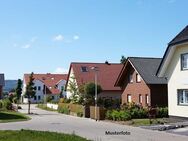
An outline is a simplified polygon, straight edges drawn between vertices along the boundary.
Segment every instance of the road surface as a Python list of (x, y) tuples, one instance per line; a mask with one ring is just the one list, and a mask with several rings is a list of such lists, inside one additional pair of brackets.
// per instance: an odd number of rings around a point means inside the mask
[[(30, 129), (34, 130), (51, 131), (67, 133), (71, 134), (74, 133), (80, 136), (96, 141), (183, 141), (188, 140), (187, 136), (178, 135), (159, 131), (155, 131), (144, 129), (142, 129), (138, 127), (133, 127), (125, 125), (121, 125), (113, 123), (101, 121), (97, 122), (91, 119), (83, 118), (76, 117), (57, 113), (58, 112), (54, 112), (42, 110), (35, 107), (37, 105), (31, 105), (31, 110), (34, 114), (29, 116), (33, 119), (28, 121), (7, 123), (0, 123), (0, 130), (9, 130)], [(22, 105), (22, 110), (20, 110), (20, 112), (25, 113), (27, 113), (27, 105)], [(120, 132), (118, 133), (122, 135), (107, 135), (106, 132), (110, 133), (111, 132)]]

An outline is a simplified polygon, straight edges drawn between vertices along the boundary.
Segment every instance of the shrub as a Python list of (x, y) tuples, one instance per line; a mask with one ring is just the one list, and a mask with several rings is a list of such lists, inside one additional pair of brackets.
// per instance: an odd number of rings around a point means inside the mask
[(2, 100), (1, 101), (1, 109), (4, 110), (12, 110), (13, 108), (11, 101), (7, 98)]
[(83, 117), (83, 112), (77, 112), (77, 116), (79, 117)]
[(169, 117), (168, 116), (168, 107), (163, 107), (165, 108), (161, 107), (159, 108), (157, 108), (158, 113), (157, 116), (159, 118)]
[(115, 110), (108, 110), (106, 113), (106, 119), (117, 121), (124, 121), (132, 119), (131, 118), (131, 116), (129, 112), (127, 111), (119, 110), (121, 111)]

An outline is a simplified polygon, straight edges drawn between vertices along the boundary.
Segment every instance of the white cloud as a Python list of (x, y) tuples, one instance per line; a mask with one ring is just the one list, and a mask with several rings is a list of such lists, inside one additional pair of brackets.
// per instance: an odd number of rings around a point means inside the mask
[(31, 47), (31, 44), (27, 44), (23, 46), (22, 47), (22, 48), (27, 49)]
[[(36, 36), (34, 37), (32, 37), (26, 44), (21, 47), (21, 48), (26, 49), (31, 48), (29, 47), (33, 47), (31, 46), (36, 42), (37, 38)], [(17, 46), (16, 42), (14, 45), (15, 46)]]
[(74, 40), (78, 40), (80, 37), (78, 35), (74, 35), (73, 38)]
[(68, 69), (65, 69), (61, 67), (57, 67), (59, 68), (55, 68), (57, 69), (53, 72), (56, 74), (61, 74), (68, 73)]
[(64, 40), (64, 36), (60, 34), (56, 36), (52, 39), (55, 41), (63, 41)]

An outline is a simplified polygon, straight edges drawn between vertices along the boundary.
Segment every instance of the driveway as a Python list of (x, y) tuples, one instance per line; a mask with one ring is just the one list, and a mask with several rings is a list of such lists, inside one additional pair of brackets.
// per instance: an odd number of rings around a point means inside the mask
[[(188, 139), (188, 137), (164, 132), (147, 130), (148, 129), (140, 129), (142, 128), (128, 126), (105, 122), (101, 121), (97, 122), (91, 119), (82, 118), (66, 115), (60, 114), (55, 112), (47, 111), (42, 110), (35, 107), (35, 105), (31, 105), (31, 110), (34, 114), (29, 116), (33, 119), (28, 121), (9, 123), (0, 123), (0, 130), (8, 130), (29, 129), (36, 130), (49, 131), (53, 131), (67, 133), (71, 134), (74, 133), (80, 136), (97, 141), (184, 141)], [(105, 135), (106, 131), (115, 132), (120, 132), (124, 134), (122, 135)], [(27, 105), (22, 105), (22, 109), (23, 108), (20, 112), (25, 113), (27, 113)]]

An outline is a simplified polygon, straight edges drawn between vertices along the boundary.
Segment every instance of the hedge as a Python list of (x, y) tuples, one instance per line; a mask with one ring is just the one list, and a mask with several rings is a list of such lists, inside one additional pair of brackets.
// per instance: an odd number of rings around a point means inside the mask
[(58, 111), (59, 113), (70, 114), (72, 113), (78, 115), (76, 116), (82, 117), (84, 112), (84, 107), (82, 105), (69, 103), (59, 103), (58, 106)]

